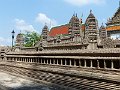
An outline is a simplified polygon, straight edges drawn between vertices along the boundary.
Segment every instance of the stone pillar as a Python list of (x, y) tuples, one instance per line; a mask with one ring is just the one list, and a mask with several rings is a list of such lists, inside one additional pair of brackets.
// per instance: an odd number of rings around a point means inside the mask
[(27, 62), (29, 62), (29, 58), (28, 57)]
[(47, 65), (48, 63), (48, 57), (47, 59)]
[(15, 62), (15, 58), (14, 56), (14, 60)]
[(57, 61), (57, 65), (60, 65), (58, 63), (58, 59), (56, 59)]
[(34, 59), (36, 58), (30, 58), (31, 62), (34, 62)]
[(99, 65), (99, 60), (97, 60), (97, 68), (99, 69), (100, 68)]
[(27, 62), (29, 62), (29, 58), (27, 58)]
[[(19, 63), (21, 60), (21, 58), (19, 58)], [(12, 62), (12, 57), (11, 60)]]
[(27, 62), (29, 62), (29, 58), (27, 58)]
[(28, 62), (31, 62), (31, 58), (29, 58)]
[(84, 60), (84, 67), (86, 67), (86, 60)]
[(37, 63), (40, 63), (40, 59), (39, 57)]
[(81, 60), (79, 58), (79, 67), (81, 67)]
[(67, 65), (66, 62), (66, 58), (65, 61), (65, 65)]
[(26, 60), (28, 59), (26, 58), (25, 57), (25, 62), (28, 62)]
[(33, 62), (33, 58), (31, 58), (31, 62)]
[(29, 58), (26, 58), (26, 63), (28, 59)]
[(92, 68), (93, 67), (93, 63), (91, 59), (90, 61), (90, 67)]
[(57, 66), (57, 58), (55, 59), (56, 63), (55, 63)]
[(39, 59), (41, 60), (41, 64), (43, 64), (43, 58)]
[(40, 58), (38, 58), (37, 61), (38, 64), (40, 62)]
[(36, 64), (38, 59), (38, 58), (36, 58), (35, 61)]
[(71, 59), (69, 59), (70, 61), (70, 67), (71, 65)]
[(27, 57), (27, 62), (30, 62), (28, 60), (30, 59), (28, 58)]
[(32, 58), (33, 62), (35, 63), (36, 58)]
[(111, 69), (115, 68), (114, 67), (113, 60), (111, 60)]
[(17, 62), (17, 56), (15, 61)]
[(40, 63), (40, 59), (39, 57), (37, 63)]
[(43, 59), (44, 61), (44, 65), (45, 63), (45, 58)]
[(30, 57), (28, 62), (31, 62), (31, 58)]
[(74, 58), (74, 66), (76, 66), (76, 60)]
[(37, 57), (35, 62), (37, 63), (38, 62), (38, 58)]
[(28, 62), (30, 62), (30, 59), (28, 57)]
[(28, 59), (27, 57), (27, 61), (28, 63)]
[(63, 65), (63, 62), (61, 58), (61, 65)]
[(104, 67), (106, 70), (106, 63), (104, 59)]
[(53, 64), (55, 64), (55, 59), (53, 59)]
[(29, 62), (31, 63), (32, 62), (32, 58), (29, 58)]
[(27, 62), (27, 58), (26, 57), (25, 62)]
[(50, 60), (50, 64), (53, 64), (51, 62), (51, 58)]

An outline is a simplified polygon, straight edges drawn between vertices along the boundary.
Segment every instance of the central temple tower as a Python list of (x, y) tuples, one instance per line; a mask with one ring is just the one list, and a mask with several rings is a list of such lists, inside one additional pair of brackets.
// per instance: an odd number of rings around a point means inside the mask
[(86, 20), (85, 25), (85, 38), (87, 41), (88, 44), (89, 42), (88, 49), (93, 49), (97, 48), (97, 44), (98, 34), (98, 22), (94, 15), (93, 14), (91, 9), (90, 12), (90, 13)]

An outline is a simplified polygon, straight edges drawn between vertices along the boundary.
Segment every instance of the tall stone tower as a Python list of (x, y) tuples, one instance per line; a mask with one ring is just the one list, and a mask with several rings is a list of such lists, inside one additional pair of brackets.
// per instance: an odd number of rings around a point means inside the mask
[(76, 15), (74, 14), (70, 20), (69, 23), (69, 31), (68, 32), (71, 39), (71, 41), (75, 41), (79, 39), (78, 38), (80, 35), (80, 22), (78, 16), (77, 18), (77, 13)]
[(90, 13), (86, 20), (85, 25), (85, 38), (89, 44), (88, 47), (88, 49), (96, 49), (97, 48), (97, 44), (98, 32), (98, 22), (94, 15), (93, 14), (91, 9), (90, 12)]
[(41, 34), (43, 41), (46, 41), (48, 37), (49, 30), (47, 25), (45, 25), (42, 30), (42, 34)]
[(22, 47), (24, 43), (24, 39), (23, 34), (19, 33), (16, 37), (16, 42), (15, 42), (17, 47)]
[(16, 36), (16, 40), (15, 43), (16, 43), (15, 47), (15, 51), (20, 51), (24, 44), (24, 37), (22, 33), (20, 33)]
[(48, 36), (49, 30), (47, 25), (45, 25), (42, 30), (42, 35), (41, 33), (42, 39), (42, 45), (40, 46), (46, 46), (47, 44)]

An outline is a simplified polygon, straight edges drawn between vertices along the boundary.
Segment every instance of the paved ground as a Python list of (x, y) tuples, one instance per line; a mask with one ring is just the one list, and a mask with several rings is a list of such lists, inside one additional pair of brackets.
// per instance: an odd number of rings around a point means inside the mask
[(65, 90), (63, 89), (58, 88), (60, 87), (46, 85), (42, 83), (38, 84), (33, 82), (34, 81), (24, 79), (16, 76), (13, 76), (4, 72), (1, 72), (0, 70), (0, 90)]

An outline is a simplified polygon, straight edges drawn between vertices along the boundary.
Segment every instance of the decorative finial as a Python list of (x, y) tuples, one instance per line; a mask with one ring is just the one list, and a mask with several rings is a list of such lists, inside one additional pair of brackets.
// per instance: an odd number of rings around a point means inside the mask
[(102, 25), (103, 27), (103, 22)]
[(77, 14), (76, 12), (76, 16), (77, 18)]
[(83, 17), (83, 13), (82, 12), (81, 19)]
[(75, 10), (73, 15), (74, 17), (75, 15)]
[(101, 26), (104, 27), (104, 26), (103, 22)]
[(75, 16), (75, 12), (74, 10), (73, 17)]
[(119, 9), (120, 7), (120, 0), (119, 2)]
[(92, 10), (90, 10), (90, 13), (92, 13)]
[(45, 24), (46, 25), (47, 25), (46, 21)]

